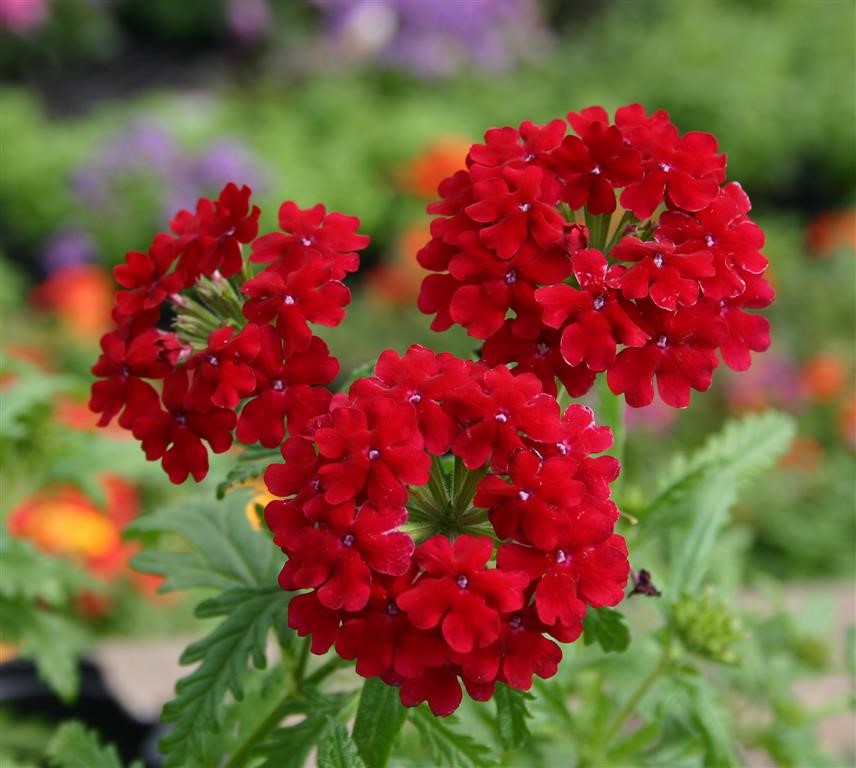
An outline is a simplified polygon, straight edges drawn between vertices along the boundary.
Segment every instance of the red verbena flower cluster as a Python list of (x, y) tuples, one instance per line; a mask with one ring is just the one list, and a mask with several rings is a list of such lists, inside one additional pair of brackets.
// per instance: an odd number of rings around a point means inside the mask
[[(351, 296), (341, 280), (359, 266), (357, 251), (368, 245), (368, 237), (356, 233), (359, 220), (336, 213), (327, 214), (322, 205), (305, 211), (288, 201), (280, 208), (280, 232), (257, 238), (259, 209), (250, 205), (251, 189), (228, 184), (216, 200), (200, 199), (195, 212), (181, 211), (171, 223), (172, 233), (157, 234), (147, 252), (131, 252), (114, 273), (120, 287), (113, 313), (116, 327), (101, 339), (103, 353), (92, 370), (99, 380), (93, 384), (90, 405), (105, 426), (115, 417), (140, 440), (148, 460), (160, 459), (172, 482), (181, 483), (190, 475), (199, 482), (208, 471), (208, 447), (217, 454), (229, 449), (235, 436), (240, 442), (279, 447), (286, 434), (301, 435), (312, 418), (326, 411), (332, 395), (326, 387), (338, 373), (338, 361), (330, 355), (326, 344), (311, 332), (310, 324), (338, 325)], [(262, 272), (252, 278), (241, 249), (250, 244), (250, 260), (267, 264)], [(164, 309), (178, 314), (172, 331), (158, 328)]]
[(498, 681), (520, 690), (531, 688), (533, 675), (545, 678), (555, 673), (562, 654), (555, 640), (570, 642), (579, 636), (587, 606), (612, 606), (621, 600), (629, 570), (625, 540), (613, 531), (619, 513), (610, 498), (610, 483), (618, 475), (618, 461), (600, 454), (613, 443), (610, 429), (596, 426), (590, 409), (573, 404), (562, 414), (558, 403), (534, 374), (513, 375), (506, 366), (491, 367), (413, 346), (402, 357), (390, 350), (381, 354), (372, 377), (360, 379), (331, 399), (328, 409), (282, 445), (283, 464), (270, 465), (265, 476), (270, 493), (283, 499), (269, 503), (264, 514), (276, 542), (288, 556), (279, 580), (284, 590), (306, 590), (290, 600), (289, 623), (301, 635), (311, 635), (313, 652), (324, 653), (332, 646), (345, 659), (356, 659), (356, 672), (400, 687), (401, 702), (410, 707), (427, 700), (434, 714), (446, 715), (457, 709), (462, 697), (461, 682), (475, 700), (489, 699)]
[(441, 331), (459, 323), (472, 337), (484, 340), (483, 355), (488, 364), (515, 364), (515, 373), (535, 373), (549, 392), (555, 392), (557, 378), (574, 397), (586, 393), (598, 373), (606, 372), (609, 388), (635, 407), (652, 402), (654, 378), (663, 401), (675, 407), (687, 407), (691, 389), (707, 390), (718, 362), (717, 350), (726, 364), (737, 371), (749, 368), (751, 351), (763, 351), (770, 345), (768, 320), (747, 311), (768, 306), (775, 294), (764, 278), (763, 232), (748, 216), (751, 201), (737, 182), (726, 183), (725, 158), (712, 135), (698, 131), (681, 135), (662, 109), (649, 116), (639, 104), (618, 108), (612, 123), (604, 109), (595, 106), (541, 126), (530, 123), (488, 130), (483, 144), (472, 145), (463, 168), (438, 186), (442, 200), (429, 206), (432, 238), (417, 256), (423, 267), (435, 273), (424, 279), (419, 301), (421, 311), (436, 315), (431, 327)]

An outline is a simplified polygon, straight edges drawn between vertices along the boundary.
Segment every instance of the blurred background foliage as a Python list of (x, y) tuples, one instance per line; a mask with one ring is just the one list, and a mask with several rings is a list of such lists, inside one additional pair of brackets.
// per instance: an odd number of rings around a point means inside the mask
[[(856, 6), (851, 2), (548, 0), (0, 0), (0, 292), (3, 414), (0, 423), (4, 518), (21, 519), (21, 508), (77, 486), (97, 513), (111, 517), (102, 479), (104, 472), (132, 482), (138, 509), (152, 509), (174, 494), (157, 466), (146, 464), (136, 443), (99, 433), (85, 408), (89, 372), (111, 304), (110, 268), (167, 226), (172, 213), (232, 181), (251, 184), (263, 209), (262, 231), (275, 229), (277, 206), (284, 198), (356, 214), (372, 238), (347, 322), (325, 334), (344, 371), (366, 362), (385, 347), (420, 343), (469, 355), (477, 344), (462, 333), (433, 334), (413, 306), (421, 277), (414, 255), (427, 238), (426, 204), (488, 126), (544, 121), (597, 102), (609, 108), (634, 101), (668, 110), (679, 129), (712, 131), (728, 155), (728, 174), (746, 187), (768, 241), (765, 251), (779, 298), (769, 311), (774, 342), (746, 374), (718, 371), (713, 388), (683, 413), (657, 405), (631, 412), (623, 489), (627, 511), (654, 492), (664, 463), (677, 450), (692, 450), (730, 416), (777, 407), (798, 417), (799, 435), (780, 465), (743, 497), (720, 544), (723, 584), (749, 583), (764, 590), (799, 580), (853, 580), (856, 539), (856, 391), (852, 337), (856, 323), (856, 87)], [(109, 603), (66, 606), (107, 632), (155, 631), (162, 611), (128, 572), (120, 590), (101, 584)], [(771, 730), (767, 752), (785, 754), (790, 746)], [(47, 523), (27, 530), (36, 546), (46, 541)], [(790, 628), (794, 649), (806, 633)], [(787, 639), (759, 620), (783, 647)], [(764, 686), (749, 675), (740, 685)]]

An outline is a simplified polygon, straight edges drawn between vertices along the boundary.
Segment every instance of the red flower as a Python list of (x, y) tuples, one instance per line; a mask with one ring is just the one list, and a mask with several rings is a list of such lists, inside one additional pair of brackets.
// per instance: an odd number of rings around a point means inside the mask
[(423, 450), (423, 442), (418, 430), (416, 415), (411, 407), (385, 398), (377, 398), (360, 410), (351, 407), (333, 408), (331, 426), (318, 429), (314, 435), (321, 456), (329, 460), (318, 471), (326, 501), (330, 504), (339, 504), (355, 497), (364, 489), (369, 500), (381, 510), (402, 507), (408, 498), (405, 483), (420, 485), (427, 482), (430, 460)]
[(424, 674), (427, 669), (438, 667), (446, 662), (448, 655), (447, 646), (437, 634), (417, 629), (397, 605), (397, 598), (412, 585), (417, 569), (414, 563), (403, 576), (373, 579), (371, 594), (366, 608), (359, 615), (346, 618), (336, 640), (336, 652), (345, 659), (357, 659), (356, 672), (365, 677), (382, 676), (391, 673), (402, 678), (416, 678)]
[(645, 343), (648, 335), (639, 327), (634, 308), (609, 287), (606, 258), (601, 252), (594, 250), (582, 250), (573, 255), (574, 274), (583, 290), (578, 290), (563, 284), (539, 288), (534, 296), (543, 309), (543, 321), (548, 326), (562, 329), (560, 347), (562, 356), (569, 365), (576, 366), (584, 363), (593, 371), (603, 371), (611, 366), (615, 357), (617, 343), (638, 347)]
[(459, 419), (465, 426), (453, 443), (453, 452), (461, 458), (468, 469), (480, 468), (489, 460), (494, 471), (505, 471), (512, 451), (524, 446), (522, 436), (538, 441), (552, 441), (558, 434), (558, 406), (555, 399), (543, 393), (536, 377), (525, 374), (515, 377), (505, 366), (482, 372), (475, 382), (451, 391), (444, 400), (445, 408)]
[(607, 375), (609, 387), (616, 394), (624, 393), (628, 404), (635, 407), (648, 405), (653, 399), (652, 379), (656, 376), (659, 394), (666, 404), (679, 408), (687, 407), (690, 400), (690, 389), (704, 391), (709, 388), (713, 372), (718, 362), (714, 351), (724, 340), (726, 330), (724, 324), (706, 303), (669, 313), (651, 304), (644, 307), (645, 326), (650, 336), (649, 342), (641, 348), (629, 347), (620, 352)]
[(263, 236), (254, 242), (251, 262), (265, 262), (276, 260), (276, 269), (286, 272), (299, 268), (306, 262), (318, 259), (330, 269), (330, 277), (334, 280), (341, 280), (346, 274), (356, 271), (359, 265), (359, 258), (356, 252), (365, 248), (369, 242), (369, 237), (355, 233), (360, 223), (358, 218), (334, 212), (327, 214), (325, 206), (319, 204), (310, 209), (302, 210), (294, 202), (284, 202), (279, 211), (279, 227), (287, 234), (275, 233)]
[(316, 593), (321, 604), (330, 609), (342, 609), (352, 612), (361, 610), (368, 602), (373, 572), (396, 576), (404, 574), (409, 567), (414, 547), (413, 540), (407, 535), (395, 530), (407, 517), (403, 509), (381, 514), (366, 504), (357, 510), (352, 501), (329, 509), (321, 521), (320, 528), (308, 527), (284, 540), (278, 536), (277, 543), (283, 544), (285, 550), (299, 552), (300, 557), (287, 560), (280, 577), (280, 583), (286, 589), (318, 588)]
[(493, 175), (498, 176), (500, 168), (510, 165), (517, 168), (524, 167), (527, 163), (548, 161), (551, 152), (558, 147), (566, 133), (566, 124), (561, 120), (555, 119), (543, 127), (526, 120), (521, 124), (519, 130), (509, 127), (489, 129), (485, 134), (485, 144), (471, 146), (467, 159), (473, 174), (480, 179)]
[(119, 420), (121, 427), (130, 428), (136, 417), (158, 399), (157, 392), (142, 379), (162, 379), (171, 370), (177, 356), (175, 336), (150, 328), (131, 338), (123, 338), (124, 334), (116, 331), (104, 335), (101, 340), (102, 354), (92, 369), (93, 375), (107, 379), (93, 383), (89, 408), (94, 412), (102, 414), (98, 426), (105, 426), (124, 408)]
[(556, 173), (566, 182), (559, 196), (574, 209), (587, 208), (591, 214), (611, 213), (616, 209), (615, 188), (621, 188), (642, 178), (642, 167), (638, 151), (625, 145), (619, 129), (600, 121), (591, 123), (581, 134), (582, 138), (567, 136), (553, 157)]
[(252, 398), (245, 403), (238, 418), (236, 438), (244, 444), (259, 442), (266, 447), (272, 448), (282, 444), (286, 422), (292, 435), (303, 434), (309, 421), (327, 410), (332, 395), (323, 387), (332, 381), (339, 369), (338, 361), (330, 355), (326, 344), (318, 337), (313, 336), (307, 350), (287, 355), (281, 338), (273, 326), (260, 326), (259, 331), (260, 350), (252, 365), (255, 376), (255, 386)]
[(449, 271), (460, 284), (451, 299), (449, 310), (452, 319), (467, 328), (469, 335), (478, 338), (486, 338), (499, 330), (505, 320), (509, 308), (514, 309), (518, 317), (514, 325), (527, 327), (532, 314), (537, 312), (533, 293), (538, 284), (563, 280), (570, 272), (570, 260), (560, 247), (542, 249), (527, 241), (509, 260), (499, 260), (494, 253), (481, 245), (474, 233), (466, 233), (460, 237), (461, 250), (450, 260)]
[(602, 537), (603, 526), (598, 520), (590, 531), (590, 522), (583, 517), (579, 519), (554, 551), (547, 553), (515, 544), (504, 545), (499, 549), (498, 567), (525, 571), (535, 584), (535, 606), (539, 620), (556, 631), (566, 641), (575, 639), (580, 633), (587, 604), (597, 607), (614, 605), (621, 601), (629, 573), (626, 544), (622, 536), (611, 534)]
[(162, 458), (162, 464), (172, 483), (182, 483), (190, 473), (198, 483), (204, 478), (208, 469), (208, 454), (202, 440), (207, 441), (214, 453), (222, 453), (232, 445), (232, 430), (237, 422), (234, 412), (221, 408), (212, 408), (203, 414), (191, 409), (188, 404), (188, 378), (186, 368), (182, 366), (169, 373), (164, 381), (161, 399), (166, 409), (148, 410), (137, 417), (133, 426), (133, 435), (141, 440), (143, 449), (149, 461)]
[(642, 154), (645, 173), (641, 180), (630, 185), (622, 192), (620, 200), (623, 207), (632, 211), (638, 219), (648, 218), (664, 199), (672, 207), (691, 212), (698, 211), (707, 206), (718, 194), (720, 183), (725, 179), (725, 155), (717, 154), (717, 141), (710, 133), (690, 132), (680, 138), (676, 128), (668, 122), (646, 130), (639, 130), (638, 124), (625, 135), (634, 147)]
[(176, 241), (168, 235), (158, 235), (153, 241), (147, 253), (131, 251), (126, 256), (125, 263), (114, 268), (114, 276), (117, 282), (128, 290), (118, 292), (116, 296), (116, 310), (120, 315), (133, 315), (150, 310), (156, 310), (169, 296), (184, 288), (185, 275), (179, 271), (168, 273), (177, 256)]
[(193, 382), (188, 395), (188, 403), (193, 409), (202, 413), (212, 407), (234, 409), (242, 398), (253, 393), (257, 384), (252, 363), (259, 352), (259, 325), (249, 324), (238, 333), (229, 325), (209, 334), (207, 348), (189, 360), (188, 369), (194, 372)]
[(550, 328), (543, 328), (535, 339), (520, 339), (513, 332), (514, 320), (506, 320), (503, 326), (494, 334), (485, 341), (482, 349), (483, 361), (492, 367), (505, 363), (517, 363), (512, 371), (516, 375), (530, 372), (539, 378), (546, 393), (555, 396), (557, 391), (556, 379), (560, 381), (572, 397), (580, 397), (590, 390), (596, 375), (584, 364), (572, 366), (565, 361), (560, 351), (560, 332)]
[(543, 249), (562, 240), (564, 220), (554, 207), (555, 198), (545, 187), (543, 170), (536, 166), (528, 166), (522, 169), (504, 168), (502, 176), (475, 183), (474, 192), (477, 201), (466, 208), (467, 215), (475, 222), (491, 225), (480, 229), (479, 236), (484, 244), (496, 252), (500, 259), (507, 260), (514, 256), (529, 236)]
[(305, 350), (312, 337), (308, 322), (329, 326), (337, 326), (345, 315), (344, 307), (350, 302), (350, 291), (340, 281), (331, 279), (331, 269), (319, 258), (311, 258), (297, 270), (286, 273), (272, 267), (244, 283), (242, 290), (250, 299), (244, 304), (243, 311), (248, 320), (258, 323), (267, 323), (275, 319), (276, 326), (290, 350), (299, 351)]
[(448, 451), (457, 427), (454, 417), (443, 409), (440, 402), (447, 392), (469, 381), (469, 374), (464, 362), (446, 353), (439, 355), (421, 346), (412, 345), (402, 357), (392, 350), (385, 351), (380, 356), (375, 367), (375, 377), (357, 380), (350, 389), (350, 397), (360, 400), (381, 396), (410, 403), (416, 411), (427, 451), (440, 456)]
[(488, 475), (480, 482), (474, 501), (475, 506), (490, 509), (490, 520), (499, 538), (529, 541), (539, 549), (549, 550), (555, 547), (566, 523), (565, 510), (573, 508), (581, 499), (586, 486), (573, 478), (576, 465), (573, 460), (560, 456), (545, 460), (532, 450), (521, 450), (514, 454), (508, 468), (509, 482), (496, 475)]
[(523, 603), (523, 589), (528, 581), (523, 573), (484, 569), (493, 549), (491, 539), (464, 534), (451, 543), (445, 536), (435, 536), (422, 543), (417, 549), (416, 560), (426, 573), (412, 587), (397, 598), (398, 607), (407, 613), (410, 621), (421, 630), (440, 626), (442, 634), (451, 649), (465, 654), (475, 647), (483, 647), (497, 640), (500, 627), (500, 614), (519, 609)]
[(185, 210), (179, 212), (170, 224), (172, 230), (179, 236), (182, 252), (179, 267), (185, 273), (187, 280), (186, 285), (191, 285), (199, 274), (211, 275), (217, 270), (226, 278), (236, 275), (243, 266), (241, 244), (251, 243), (257, 235), (260, 210), (257, 206), (250, 207), (251, 189), (245, 185), (239, 189), (234, 183), (229, 183), (222, 190), (217, 200), (202, 198), (198, 201), (195, 214)]
[(697, 301), (699, 293), (699, 279), (714, 276), (716, 271), (713, 265), (711, 255), (706, 249), (688, 252), (676, 249), (674, 243), (667, 239), (656, 239), (652, 241), (642, 241), (635, 237), (623, 237), (610, 252), (611, 257), (619, 261), (637, 262), (629, 268), (621, 266), (612, 269), (606, 282), (612, 287), (621, 289), (626, 299), (642, 299), (649, 295), (656, 305), (667, 310), (674, 310), (679, 305), (690, 306)]

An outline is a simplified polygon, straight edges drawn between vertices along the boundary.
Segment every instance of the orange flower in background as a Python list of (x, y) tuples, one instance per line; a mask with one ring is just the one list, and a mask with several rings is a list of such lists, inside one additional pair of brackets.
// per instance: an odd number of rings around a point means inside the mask
[(812, 437), (801, 435), (794, 439), (788, 451), (781, 457), (780, 466), (807, 472), (815, 472), (823, 462), (824, 452), (822, 445)]
[(67, 556), (81, 563), (93, 575), (108, 581), (114, 579), (127, 569), (130, 559), (137, 549), (137, 545), (122, 541), (121, 531), (139, 512), (139, 502), (136, 489), (124, 479), (111, 475), (105, 475), (100, 479), (107, 499), (106, 509), (101, 509), (79, 489), (70, 485), (57, 485), (38, 492), (12, 510), (7, 524), (12, 535), (32, 541), (39, 550), (48, 554)]
[(847, 367), (845, 361), (835, 354), (824, 352), (814, 356), (805, 363), (801, 372), (804, 389), (813, 400), (820, 403), (827, 403), (839, 397), (846, 386), (847, 378)]
[(82, 264), (64, 267), (54, 272), (42, 283), (34, 289), (31, 299), (35, 307), (56, 315), (61, 325), (75, 338), (81, 341), (95, 340), (110, 327), (113, 301), (113, 282), (103, 269), (94, 265)]
[(831, 211), (822, 214), (813, 219), (807, 227), (805, 235), (807, 246), (814, 256), (818, 258), (827, 258), (840, 247), (845, 247), (856, 252), (856, 209), (849, 210)]
[(82, 400), (67, 394), (59, 394), (54, 401), (54, 421), (70, 429), (88, 432), (100, 432), (117, 439), (128, 440), (132, 438), (131, 433), (113, 422), (105, 427), (98, 427), (99, 415), (95, 413), (89, 408), (87, 400)]
[(438, 139), (431, 144), (420, 154), (415, 157), (400, 173), (400, 186), (407, 192), (420, 198), (431, 199), (436, 196), (439, 183), (462, 168), (473, 141), (460, 137), (451, 136)]
[(366, 291), (377, 300), (396, 306), (410, 305), (415, 304), (425, 272), (416, 259), (418, 252), (430, 238), (430, 232), (426, 222), (409, 225), (399, 236), (393, 254), (393, 262), (379, 266), (368, 275), (365, 281)]

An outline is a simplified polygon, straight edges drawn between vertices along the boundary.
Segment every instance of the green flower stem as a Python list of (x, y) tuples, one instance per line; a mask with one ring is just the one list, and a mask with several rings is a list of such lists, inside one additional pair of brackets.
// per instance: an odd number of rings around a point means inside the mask
[(604, 249), (604, 254), (609, 256), (609, 253), (622, 236), (624, 230), (627, 224), (632, 222), (635, 218), (631, 211), (625, 211), (621, 219), (620, 219), (612, 236), (609, 240)]
[(619, 733), (622, 727), (633, 714), (645, 696), (656, 682), (667, 670), (669, 665), (670, 649), (668, 643), (664, 646), (657, 664), (641, 682), (612, 720), (607, 725), (602, 735), (596, 742), (597, 746), (588, 764), (593, 766), (602, 764), (601, 757), (607, 751), (611, 742)]
[(285, 716), (293, 712), (296, 706), (305, 700), (303, 692), (306, 688), (316, 686), (337, 670), (348, 665), (348, 662), (338, 657), (332, 658), (309, 676), (304, 678), (311, 645), (311, 638), (307, 637), (304, 642), (290, 681), (284, 693), (271, 707), (267, 713), (236, 747), (225, 764), (223, 768), (238, 768), (245, 765), (254, 747), (279, 725)]

